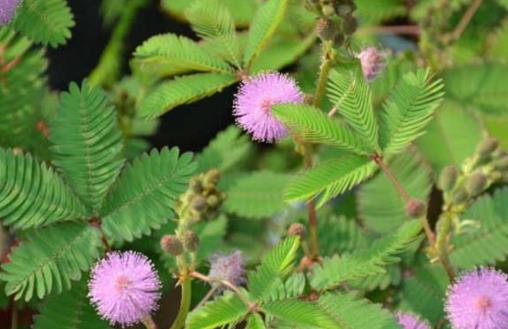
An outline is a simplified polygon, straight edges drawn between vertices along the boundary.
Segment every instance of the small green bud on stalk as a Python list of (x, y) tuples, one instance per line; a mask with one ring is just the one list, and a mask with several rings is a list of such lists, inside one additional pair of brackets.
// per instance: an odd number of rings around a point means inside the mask
[(322, 6), (322, 13), (325, 17), (329, 17), (335, 15), (336, 13), (334, 8), (333, 5), (329, 4), (326, 4)]
[(191, 204), (192, 208), (196, 210), (197, 211), (202, 211), (206, 209), (207, 205), (207, 199), (206, 199), (200, 195), (197, 195), (193, 197)]
[(452, 203), (457, 204), (459, 204), (465, 202), (468, 198), (469, 197), (468, 194), (464, 188), (460, 188), (454, 192), (451, 199)]
[(165, 253), (173, 254), (171, 255), (177, 256), (181, 255), (183, 252), (183, 246), (180, 240), (174, 235), (165, 235), (161, 238), (160, 242), (161, 248)]
[(183, 245), (186, 250), (190, 252), (194, 252), (198, 250), (200, 241), (199, 236), (193, 231), (188, 230), (184, 234), (183, 241)]
[(316, 25), (316, 33), (321, 40), (324, 41), (329, 41), (334, 39), (337, 34), (337, 31), (333, 23), (330, 19), (324, 17), (320, 17), (317, 22)]
[(499, 144), (497, 140), (493, 138), (488, 138), (478, 145), (476, 152), (481, 159), (483, 159), (489, 156), (497, 149)]
[(205, 189), (210, 190), (215, 188), (218, 183), (220, 179), (221, 175), (220, 171), (216, 169), (211, 169), (206, 173), (203, 181), (203, 185)]
[(412, 218), (420, 218), (426, 215), (427, 210), (427, 206), (423, 201), (416, 199), (412, 199), (410, 200), (409, 200), (406, 206), (406, 213)]
[(457, 168), (453, 165), (451, 165), (446, 167), (442, 170), (438, 180), (438, 186), (442, 191), (447, 192), (452, 190), (455, 186), (457, 181), (458, 175)]
[(483, 173), (479, 172), (475, 172), (468, 178), (465, 184), (465, 186), (466, 190), (470, 197), (471, 196), (476, 196), (482, 192), (486, 188), (487, 184), (487, 178)]
[(292, 224), (291, 224), (288, 230), (288, 235), (293, 236), (297, 236), (303, 239), (305, 235), (305, 226), (299, 223), (294, 223)]
[(217, 207), (220, 203), (221, 201), (218, 196), (214, 195), (210, 195), (207, 199), (206, 201), (209, 207), (213, 208)]

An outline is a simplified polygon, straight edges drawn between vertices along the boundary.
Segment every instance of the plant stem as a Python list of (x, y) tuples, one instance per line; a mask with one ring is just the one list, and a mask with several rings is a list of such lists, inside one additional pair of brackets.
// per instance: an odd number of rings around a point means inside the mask
[(192, 288), (191, 284), (191, 280), (189, 276), (185, 273), (180, 280), (181, 284), (181, 299), (178, 313), (170, 329), (181, 329), (184, 327), (186, 318), (188, 313), (190, 309)]
[(454, 215), (447, 211), (445, 211), (441, 216), (438, 222), (437, 229), (437, 236), (435, 246), (435, 251), (439, 260), (443, 265), (446, 271), (451, 282), (453, 282), (456, 276), (456, 274), (452, 264), (451, 263), (449, 257), (449, 248), (448, 237), (450, 230), (452, 226), (452, 216)]
[(242, 292), (237, 286), (230, 282), (225, 280), (215, 280), (210, 278), (210, 277), (198, 272), (195, 271), (190, 273), (190, 277), (191, 276), (202, 281), (209, 283), (216, 282), (221, 284), (230, 289), (238, 295), (238, 296), (248, 307), (253, 309), (255, 306)]
[[(404, 188), (400, 182), (388, 166), (384, 161), (382, 156), (377, 154), (372, 157), (373, 160), (381, 169), (393, 185), (406, 204), (410, 202), (411, 198), (408, 192)], [(435, 246), (435, 237), (430, 225), (426, 216), (420, 217), (420, 221), (425, 232), (428, 241), (430, 246)]]
[(481, 5), (483, 1), (484, 0), (473, 0), (456, 27), (450, 35), (450, 41), (454, 41), (460, 38), (477, 11)]
[(142, 320), (143, 323), (146, 328), (147, 329), (158, 329), (158, 328), (152, 317), (150, 315), (146, 315)]
[(14, 302), (14, 298), (12, 299), (11, 314), (11, 329), (17, 329), (18, 327), (18, 314), (15, 301)]
[(94, 85), (108, 86), (114, 83), (117, 79), (120, 72), (122, 61), (122, 55), (124, 51), (124, 40), (129, 32), (135, 16), (138, 10), (146, 4), (148, 0), (130, 0), (126, 5), (119, 20), (114, 29), (110, 40), (101, 56), (98, 64), (89, 76), (90, 83)]
[(316, 91), (314, 97), (312, 105), (318, 108), (321, 106), (322, 100), (326, 90), (326, 85), (328, 80), (328, 76), (333, 62), (333, 54), (332, 50), (333, 50), (331, 41), (324, 41), (322, 44), (322, 55), (319, 75), (316, 87)]

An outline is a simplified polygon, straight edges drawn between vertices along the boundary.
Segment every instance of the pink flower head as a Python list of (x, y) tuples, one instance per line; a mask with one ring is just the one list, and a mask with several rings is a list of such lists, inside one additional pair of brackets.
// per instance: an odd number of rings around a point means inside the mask
[(128, 326), (139, 322), (158, 307), (157, 303), (160, 297), (159, 291), (162, 286), (150, 260), (145, 256), (139, 253), (129, 251), (127, 252), (114, 252), (110, 253), (103, 259), (97, 263), (92, 271), (91, 279), (89, 283), (89, 296), (93, 304), (95, 304), (99, 314), (113, 325), (118, 323), (122, 326)]
[(212, 256), (211, 261), (211, 265), (209, 273), (209, 278), (212, 279), (212, 286), (217, 287), (221, 287), (221, 283), (217, 281), (227, 281), (236, 285), (240, 285), (245, 283), (244, 259), (240, 251), (236, 251), (229, 255), (218, 255)]
[(20, 2), (20, 0), (0, 0), (0, 26), (9, 24), (15, 14), (15, 12)]
[(385, 66), (384, 56), (379, 50), (374, 47), (369, 47), (362, 50), (358, 55), (361, 65), (363, 74), (366, 80), (369, 82), (373, 81), (381, 72)]
[(508, 328), (508, 275), (491, 268), (481, 268), (462, 275), (449, 289), (446, 304), (446, 310), (449, 319), (454, 329), (504, 329)]
[(430, 325), (425, 321), (420, 320), (418, 317), (407, 313), (405, 313), (400, 312), (396, 314), (397, 322), (401, 325), (403, 329), (431, 329)]
[(275, 73), (263, 73), (243, 82), (240, 87), (235, 99), (233, 112), (239, 125), (251, 134), (254, 140), (268, 142), (272, 142), (280, 139), (286, 136), (288, 132), (286, 127), (272, 115), (271, 110), (272, 106), (276, 104), (287, 103), (302, 103), (304, 100), (304, 96), (294, 80), (285, 74)]

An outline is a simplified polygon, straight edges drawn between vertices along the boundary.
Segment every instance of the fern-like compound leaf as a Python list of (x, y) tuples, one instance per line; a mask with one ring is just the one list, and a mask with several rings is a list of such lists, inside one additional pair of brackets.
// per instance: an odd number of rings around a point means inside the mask
[(311, 198), (319, 197), (318, 208), (334, 197), (349, 190), (365, 180), (375, 172), (377, 166), (369, 158), (353, 155), (347, 155), (342, 157), (330, 160), (318, 165), (313, 169), (295, 178), (287, 187), (285, 196), (287, 200), (291, 201), (296, 200), (307, 200)]
[(234, 325), (240, 322), (247, 313), (248, 311), (247, 305), (235, 294), (229, 292), (222, 296), (196, 309), (190, 313), (185, 324), (187, 329), (211, 329), (228, 326), (234, 327)]
[(446, 101), (436, 114), (434, 119), (428, 127), (427, 133), (417, 140), (418, 149), (422, 152), (426, 159), (432, 166), (435, 173), (440, 173), (443, 168), (449, 165), (461, 165), (465, 159), (472, 155), (476, 149), (477, 145), (483, 138), (484, 132), (480, 120), (476, 117), (474, 113), (464, 110), (462, 106), (454, 102)]
[(19, 247), (15, 248), (11, 255), (11, 262), (3, 265), (0, 279), (7, 282), (5, 290), (8, 295), (13, 295), (16, 300), (23, 299), (28, 302), (35, 296), (41, 299), (52, 292), (60, 293), (71, 288), (71, 281), (78, 281), (82, 276), (82, 272), (88, 270), (100, 254), (102, 245), (100, 231), (84, 222), (69, 222), (50, 226), (46, 228), (32, 231), (27, 241), (23, 241)]
[(379, 151), (378, 138), (378, 124), (374, 112), (372, 102), (372, 95), (368, 85), (362, 75), (349, 72), (340, 72), (336, 70), (332, 70), (329, 75), (328, 88), (328, 95), (338, 112), (353, 129), (360, 135), (363, 142), (368, 145), (370, 151)]
[(462, 217), (463, 220), (471, 220), (475, 223), (469, 228), (464, 228), (464, 232), (455, 236), (451, 242), (454, 247), (450, 257), (453, 264), (459, 268), (466, 269), (481, 265), (493, 264), (497, 261), (504, 261), (508, 255), (508, 188), (503, 188), (495, 193), (492, 197), (487, 195), (480, 198), (466, 211)]
[(236, 82), (237, 78), (234, 75), (214, 73), (202, 73), (179, 77), (162, 83), (152, 90), (141, 103), (140, 108), (140, 115), (146, 118), (155, 118), (172, 109), (178, 106), (191, 103), (216, 93), (220, 91), (224, 88)]
[(343, 328), (340, 323), (334, 319), (316, 304), (311, 302), (307, 302), (296, 299), (288, 299), (286, 300), (270, 302), (263, 305), (263, 311), (267, 314), (281, 320), (286, 324), (290, 324), (298, 328), (317, 329), (332, 329)]
[(318, 290), (324, 290), (333, 289), (342, 283), (363, 278), (380, 273), (384, 273), (387, 265), (398, 262), (400, 260), (397, 255), (406, 250), (416, 241), (418, 241), (421, 228), (419, 221), (412, 221), (406, 223), (393, 234), (375, 241), (368, 249), (341, 257), (337, 256), (325, 259), (321, 267), (316, 267), (310, 281), (311, 285)]
[(73, 285), (72, 289), (61, 294), (57, 295), (53, 295), (48, 298), (41, 307), (38, 314), (34, 319), (34, 329), (109, 329), (111, 328), (105, 320), (101, 319), (92, 305), (88, 296), (88, 286), (87, 288), (88, 277), (84, 276), (80, 282)]
[(123, 145), (122, 136), (117, 125), (117, 119), (115, 110), (107, 104), (106, 95), (100, 90), (92, 87), (85, 81), (80, 89), (77, 84), (71, 84), (68, 93), (64, 93), (61, 97), (60, 109), (58, 115), (52, 123), (50, 131), (50, 138), (56, 166), (60, 169), (66, 180), (81, 199), (96, 214), (100, 208), (105, 195), (117, 177), (123, 165), (122, 152)]
[(266, 46), (268, 42), (271, 38), (284, 18), (288, 5), (289, 0), (269, 0), (262, 5), (257, 11), (250, 26), (247, 42), (244, 49), (243, 59), (244, 67), (250, 68), (252, 62), (261, 52)]
[(44, 96), (46, 79), (44, 73), (47, 67), (47, 61), (42, 50), (33, 48), (33, 43), (25, 37), (21, 37), (11, 29), (7, 27), (0, 27), (0, 43), (3, 49), (3, 65), (16, 64), (1, 73), (0, 96), (0, 144), (4, 147), (15, 147), (32, 152), (38, 155), (44, 152), (38, 146), (37, 141), (46, 149), (46, 138), (36, 127), (42, 116), (39, 110), (41, 100)]
[(238, 179), (236, 182), (227, 192), (228, 197), (224, 205), (225, 210), (238, 216), (255, 219), (260, 219), (274, 216), (282, 212), (288, 205), (284, 202), (283, 191), (289, 180), (288, 175), (263, 171)]
[(250, 315), (248, 319), (247, 320), (246, 329), (266, 329), (266, 327), (262, 318), (259, 314), (255, 313), (251, 315)]
[(71, 29), (74, 25), (74, 19), (66, 0), (47, 0), (43, 1), (35, 0), (23, 0), (17, 11), (13, 24), (14, 29), (22, 33), (33, 41), (54, 47), (65, 43), (67, 39), (71, 36)]
[(195, 1), (186, 12), (186, 15), (196, 33), (208, 42), (207, 47), (216, 53), (219, 57), (223, 58), (236, 67), (241, 68), (240, 45), (236, 35), (235, 25), (229, 9), (219, 0), (206, 0), (204, 1)]
[(220, 73), (231, 73), (232, 69), (227, 63), (220, 58), (206, 51), (194, 41), (186, 37), (168, 33), (169, 34), (158, 35), (150, 38), (137, 48), (134, 55), (136, 61), (143, 69), (161, 75), (173, 75), (191, 71), (211, 72)]
[(381, 305), (372, 303), (366, 299), (356, 297), (354, 293), (342, 294), (334, 294), (330, 293), (321, 296), (317, 303), (318, 305), (338, 322), (340, 326), (335, 328), (360, 329), (396, 329), (400, 328), (393, 315), (388, 310), (383, 309)]
[(276, 246), (264, 256), (259, 267), (254, 271), (249, 273), (248, 278), (248, 283), (249, 291), (252, 295), (254, 297), (262, 301), (270, 298), (273, 291), (272, 290), (277, 284), (277, 278), (284, 279), (288, 275), (292, 268), (300, 242), (297, 237), (290, 237), (280, 243)]
[(5, 225), (24, 229), (46, 225), (60, 221), (81, 218), (85, 217), (86, 211), (84, 206), (59, 176), (50, 168), (46, 164), (37, 162), (29, 155), (12, 153), (13, 151), (0, 149), (0, 217)]
[(388, 99), (380, 115), (380, 142), (382, 150), (386, 155), (395, 154), (401, 152), (413, 141), (425, 132), (425, 128), (432, 119), (434, 112), (441, 102), (443, 97), (443, 84), (441, 80), (432, 81), (430, 71), (421, 69), (414, 73), (412, 72), (404, 75), (391, 95)]
[(245, 160), (252, 150), (252, 146), (247, 135), (243, 135), (241, 130), (236, 126), (232, 125), (225, 130), (219, 133), (197, 157), (198, 167), (198, 172), (202, 172), (214, 168), (218, 169), (222, 172), (231, 170), (238, 166), (241, 162)]
[(333, 146), (360, 154), (367, 154), (364, 144), (357, 134), (347, 126), (342, 123), (330, 118), (320, 110), (309, 105), (297, 104), (283, 104), (273, 106), (272, 111), (276, 117), (292, 130), (297, 136), (307, 142), (327, 144)]
[[(406, 204), (393, 185), (384, 174), (381, 173), (363, 185), (358, 189), (357, 200), (358, 212), (365, 225), (371, 230), (383, 234), (392, 232), (410, 219), (406, 212)], [(432, 187), (432, 173), (430, 168), (425, 164), (420, 156), (413, 151), (408, 151), (393, 158), (389, 164), (391, 170), (411, 197), (417, 198), (421, 200), (427, 200)]]
[(179, 152), (176, 148), (170, 149), (164, 148), (159, 152), (154, 150), (149, 154), (144, 154), (132, 162), (124, 171), (108, 195), (101, 211), (102, 222), (104, 231), (114, 241), (132, 240), (140, 237), (144, 234), (149, 234), (152, 229), (158, 228), (172, 216), (177, 197), (186, 190), (187, 184), (196, 167), (192, 160), (192, 154), (186, 153), (179, 157)]

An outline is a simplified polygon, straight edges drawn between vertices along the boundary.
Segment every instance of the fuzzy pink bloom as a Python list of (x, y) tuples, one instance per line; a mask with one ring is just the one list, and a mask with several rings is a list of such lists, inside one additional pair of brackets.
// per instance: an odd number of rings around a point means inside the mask
[(15, 14), (15, 12), (20, 2), (20, 0), (0, 0), (0, 26), (9, 24)]
[[(211, 261), (211, 265), (209, 273), (209, 278), (216, 281), (221, 281), (219, 280), (227, 281), (236, 285), (240, 285), (245, 283), (244, 259), (240, 251), (236, 251), (231, 254), (227, 255), (218, 255), (212, 256)], [(212, 286), (216, 287), (220, 287), (222, 285), (218, 282), (212, 282)]]
[(89, 296), (101, 316), (110, 321), (111, 325), (119, 324), (122, 326), (128, 326), (139, 322), (158, 307), (157, 303), (160, 298), (160, 292), (161, 284), (150, 260), (145, 256), (139, 253), (130, 251), (126, 252), (113, 252), (108, 254), (105, 258), (98, 262), (92, 271), (91, 279), (89, 283)]
[(304, 96), (294, 80), (286, 75), (278, 73), (264, 73), (243, 82), (236, 96), (233, 112), (239, 125), (251, 134), (254, 140), (268, 142), (272, 142), (280, 139), (286, 136), (288, 132), (286, 127), (272, 115), (271, 109), (274, 104), (289, 103), (302, 103), (304, 100)]
[(401, 325), (403, 329), (431, 329), (430, 325), (425, 321), (420, 320), (418, 317), (407, 313), (405, 313), (400, 312), (396, 314), (397, 322)]
[(385, 68), (385, 63), (383, 54), (377, 49), (373, 47), (369, 47), (362, 50), (358, 56), (361, 63), (362, 71), (365, 78), (369, 83), (376, 78), (381, 72)]
[(491, 268), (481, 268), (462, 275), (449, 289), (446, 304), (446, 310), (449, 319), (454, 329), (508, 329), (508, 275)]

